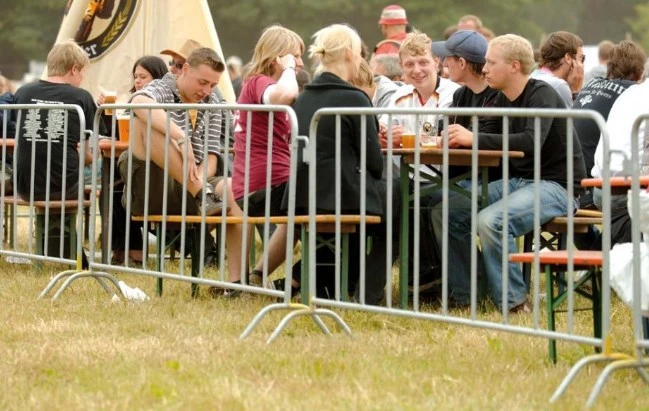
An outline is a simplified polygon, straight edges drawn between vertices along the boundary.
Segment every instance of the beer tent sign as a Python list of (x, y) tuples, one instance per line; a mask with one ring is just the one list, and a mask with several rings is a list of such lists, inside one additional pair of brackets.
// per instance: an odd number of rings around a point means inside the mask
[[(91, 64), (86, 73), (82, 86), (95, 96), (102, 90), (115, 90), (118, 94), (118, 101), (126, 101), (132, 86), (132, 66), (137, 59), (144, 55), (159, 55), (160, 51), (167, 49), (178, 50), (187, 39), (194, 39), (204, 46), (213, 48), (225, 61), (216, 30), (206, 0), (68, 0), (64, 16), (57, 38), (57, 42), (69, 39), (73, 39), (86, 50), (90, 58)], [(229, 102), (234, 102), (234, 95), (227, 71), (222, 74), (218, 87)], [(165, 61), (169, 60), (169, 56), (162, 56)]]

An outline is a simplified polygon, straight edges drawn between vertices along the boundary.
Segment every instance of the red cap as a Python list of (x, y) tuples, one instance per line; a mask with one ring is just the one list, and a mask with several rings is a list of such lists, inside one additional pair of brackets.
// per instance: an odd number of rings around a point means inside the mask
[(408, 23), (405, 9), (398, 5), (389, 5), (383, 9), (378, 24), (385, 25), (407, 25)]

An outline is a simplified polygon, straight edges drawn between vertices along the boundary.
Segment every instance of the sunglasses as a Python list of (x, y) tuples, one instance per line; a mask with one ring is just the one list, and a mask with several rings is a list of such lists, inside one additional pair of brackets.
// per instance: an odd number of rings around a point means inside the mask
[(179, 62), (172, 60), (170, 61), (169, 62), (169, 66), (172, 67), (176, 67), (178, 69), (182, 69), (184, 62)]

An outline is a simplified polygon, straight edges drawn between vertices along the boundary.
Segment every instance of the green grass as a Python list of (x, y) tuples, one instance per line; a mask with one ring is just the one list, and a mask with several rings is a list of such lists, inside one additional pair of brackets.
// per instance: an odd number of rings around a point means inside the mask
[[(30, 267), (0, 262), (0, 374), (3, 378), (0, 390), (0, 409), (396, 409), (549, 409), (548, 399), (574, 362), (593, 350), (573, 343), (559, 343), (559, 364), (553, 365), (547, 361), (547, 340), (440, 323), (346, 311), (340, 312), (355, 334), (350, 339), (332, 324), (333, 338), (325, 337), (307, 317), (293, 322), (276, 342), (268, 346), (264, 342), (281, 318), (281, 313), (269, 315), (245, 342), (237, 338), (256, 313), (272, 300), (248, 295), (234, 301), (189, 297), (189, 285), (166, 281), (164, 298), (154, 297), (146, 303), (112, 302), (93, 279), (79, 280), (56, 302), (35, 299), (57, 268), (47, 264), (40, 274)], [(649, 409), (649, 389), (631, 370), (614, 374), (597, 402), (597, 408)], [(581, 408), (602, 367), (596, 365), (579, 377), (555, 408), (559, 409)], [(630, 351), (630, 312), (616, 299), (612, 311), (615, 348)], [(120, 275), (130, 286), (138, 286), (153, 297), (155, 279)], [(587, 317), (578, 316), (577, 330), (587, 335), (592, 329)], [(481, 314), (481, 318), (500, 321), (499, 313)], [(512, 322), (529, 324), (532, 317), (515, 317)]]

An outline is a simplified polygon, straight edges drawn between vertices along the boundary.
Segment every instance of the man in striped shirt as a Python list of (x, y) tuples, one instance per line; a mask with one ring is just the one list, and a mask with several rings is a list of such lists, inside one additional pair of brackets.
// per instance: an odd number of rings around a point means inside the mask
[[(163, 187), (165, 170), (169, 173), (167, 191), (167, 214), (182, 214), (183, 191), (187, 190), (186, 215), (201, 214), (203, 207), (207, 216), (219, 213), (222, 208), (221, 200), (214, 190), (223, 191), (226, 182), (212, 179), (206, 182), (204, 176), (215, 177), (220, 152), (221, 110), (199, 110), (179, 108), (162, 110), (134, 109), (135, 119), (131, 133), (133, 161), (131, 171), (132, 214), (161, 214), (163, 207)], [(177, 103), (194, 104), (199, 103), (218, 104), (211, 93), (225, 68), (223, 62), (213, 49), (199, 48), (190, 53), (177, 79), (171, 72), (159, 80), (155, 80), (131, 97), (131, 103), (148, 104), (160, 103), (164, 104)], [(146, 169), (147, 155), (150, 161), (148, 210), (144, 210)], [(128, 182), (128, 163), (126, 153), (120, 158), (119, 167), (124, 181)], [(169, 156), (165, 158), (166, 148)]]

